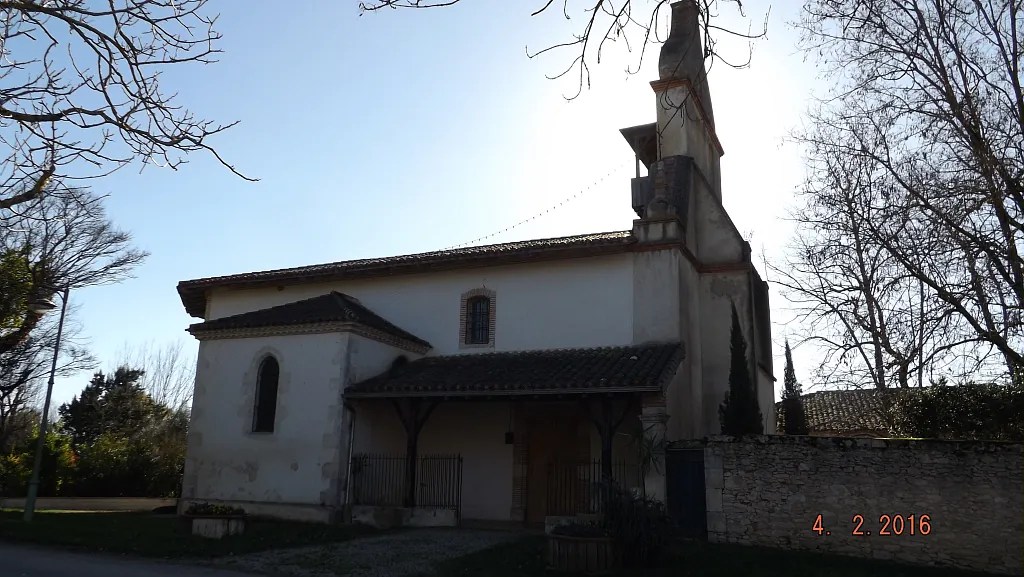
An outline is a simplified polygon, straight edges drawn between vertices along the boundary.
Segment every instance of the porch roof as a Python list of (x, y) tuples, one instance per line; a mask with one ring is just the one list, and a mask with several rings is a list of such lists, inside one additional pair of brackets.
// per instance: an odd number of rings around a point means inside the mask
[(195, 336), (206, 334), (217, 331), (338, 322), (349, 322), (365, 326), (430, 349), (430, 343), (402, 329), (365, 307), (356, 299), (351, 296), (335, 291), (326, 294), (277, 306), (220, 318), (190, 325), (188, 331)]
[(426, 357), (396, 366), (382, 374), (353, 385), (346, 390), (345, 396), (349, 398), (462, 397), (641, 392), (662, 390), (675, 373), (684, 355), (682, 346), (677, 342), (634, 346), (525, 351)]

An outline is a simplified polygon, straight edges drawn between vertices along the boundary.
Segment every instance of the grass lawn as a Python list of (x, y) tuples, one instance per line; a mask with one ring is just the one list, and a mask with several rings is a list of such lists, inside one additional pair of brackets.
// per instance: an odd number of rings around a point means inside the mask
[[(975, 577), (983, 574), (955, 570), (915, 567), (840, 556), (730, 545), (711, 544), (704, 542), (686, 542), (675, 549), (669, 560), (658, 568), (623, 571), (616, 577), (861, 577)], [(546, 575), (544, 553), (546, 544), (544, 536), (531, 536), (518, 541), (502, 545), (459, 558), (446, 560), (436, 565), (434, 574), (438, 577), (473, 576), (500, 577), (532, 577)]]
[(249, 519), (244, 534), (217, 540), (193, 536), (188, 523), (174, 517), (156, 516), (149, 513), (119, 512), (79, 512), (37, 511), (32, 522), (24, 523), (21, 510), (0, 510), (0, 540), (14, 542), (161, 558), (204, 558), (260, 551), (275, 548), (292, 547), (347, 540), (374, 532), (367, 527)]

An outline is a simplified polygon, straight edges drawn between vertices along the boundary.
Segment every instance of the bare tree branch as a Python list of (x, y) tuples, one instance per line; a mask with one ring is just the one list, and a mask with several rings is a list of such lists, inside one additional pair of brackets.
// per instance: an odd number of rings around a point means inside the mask
[[(638, 37), (639, 53), (636, 68), (626, 69), (629, 75), (639, 71), (648, 45), (661, 43), (656, 24), (664, 10), (671, 4), (671, 0), (622, 0), (617, 9), (614, 0), (581, 0), (582, 5), (571, 8), (569, 0), (563, 0), (561, 16), (568, 20), (580, 14), (584, 22), (581, 30), (569, 39), (532, 52), (527, 48), (527, 57), (532, 58), (554, 52), (560, 53), (568, 49), (573, 56), (568, 65), (559, 73), (547, 76), (548, 79), (559, 79), (575, 71), (577, 84), (575, 93), (564, 98), (571, 100), (577, 98), (585, 87), (589, 88), (591, 65), (601, 63), (602, 50), (607, 42), (624, 41), (628, 50), (632, 52), (629, 37)], [(740, 15), (745, 17), (742, 0), (692, 0), (698, 5), (706, 60), (708, 69), (715, 60), (732, 67), (743, 68), (749, 64), (752, 53), (752, 44), (748, 49), (745, 61), (734, 62), (716, 49), (716, 35), (720, 33), (752, 41), (765, 37), (767, 33), (767, 10), (760, 31), (742, 31), (729, 29), (712, 24), (720, 1), (733, 5)], [(359, 7), (363, 14), (390, 9), (421, 9), (450, 7), (463, 0), (373, 0), (360, 2)], [(534, 17), (549, 13), (554, 1), (542, 0), (543, 4), (530, 15)]]
[(159, 73), (167, 68), (215, 62), (220, 34), (213, 29), (217, 17), (204, 14), (207, 0), (110, 0), (100, 3), (83, 0), (0, 0), (0, 210), (37, 198), (52, 177), (68, 182), (107, 174), (135, 161), (177, 169), (191, 152), (207, 151), (234, 174), (251, 181), (217, 153), (208, 140), (236, 123), (222, 125), (199, 118), (176, 103), (174, 94), (164, 93)]
[(63, 187), (54, 183), (50, 192), (0, 214), (0, 253), (13, 251), (24, 257), (31, 271), (31, 284), (18, 294), (4, 294), (0, 296), (13, 304), (3, 310), (23, 316), (20, 322), (14, 323), (17, 329), (9, 332), (0, 331), (0, 354), (9, 350), (27, 337), (41, 318), (25, 306), (26, 301), (66, 287), (73, 289), (118, 282), (130, 277), (131, 271), (149, 255), (132, 247), (131, 235), (114, 227), (107, 218), (101, 198), (84, 189)]
[(1024, 218), (1024, 100), (1020, 86), (1021, 31), (1024, 23), (1016, 3), (964, 0), (808, 0), (800, 24), (805, 49), (817, 54), (836, 87), (810, 115), (812, 127), (796, 137), (808, 149), (808, 174), (802, 190), (807, 197), (797, 220), (803, 227), (801, 243), (790, 251), (789, 265), (776, 269), (790, 293), (803, 300), (806, 313), (834, 328), (840, 323), (844, 337), (826, 344), (835, 352), (858, 350), (875, 386), (924, 380), (922, 372), (943, 363), (957, 364), (961, 372), (991, 367), (990, 354), (998, 351), (1005, 376), (1024, 367), (1022, 308), (1024, 304), (1024, 262), (1021, 258)]
[(126, 366), (141, 369), (145, 371), (140, 384), (152, 399), (176, 411), (190, 408), (195, 382), (195, 361), (184, 354), (183, 343), (179, 341), (158, 346), (153, 343), (139, 345), (125, 344), (118, 357), (117, 367)]
[[(56, 337), (58, 318), (47, 318), (27, 337), (0, 355), (0, 452), (9, 449), (15, 440), (22, 437), (27, 438), (38, 419), (37, 398), (39, 391), (44, 387), (49, 376)], [(97, 363), (80, 342), (82, 327), (75, 317), (77, 307), (70, 307), (66, 316), (56, 374), (57, 378), (67, 377), (79, 371), (93, 369)]]

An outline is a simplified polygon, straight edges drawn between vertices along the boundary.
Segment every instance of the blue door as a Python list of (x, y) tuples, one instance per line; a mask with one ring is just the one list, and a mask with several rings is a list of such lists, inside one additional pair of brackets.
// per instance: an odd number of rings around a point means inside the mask
[(666, 499), (669, 512), (680, 528), (684, 537), (706, 539), (707, 534), (705, 480), (704, 473), (704, 453), (702, 449), (670, 450), (666, 452)]

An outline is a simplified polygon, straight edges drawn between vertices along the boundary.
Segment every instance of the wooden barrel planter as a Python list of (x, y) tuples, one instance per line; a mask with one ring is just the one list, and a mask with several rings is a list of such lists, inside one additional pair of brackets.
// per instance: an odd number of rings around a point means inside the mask
[(547, 565), (549, 569), (562, 572), (595, 575), (607, 574), (621, 566), (621, 559), (614, 541), (611, 537), (578, 537), (552, 534), (548, 534)]

